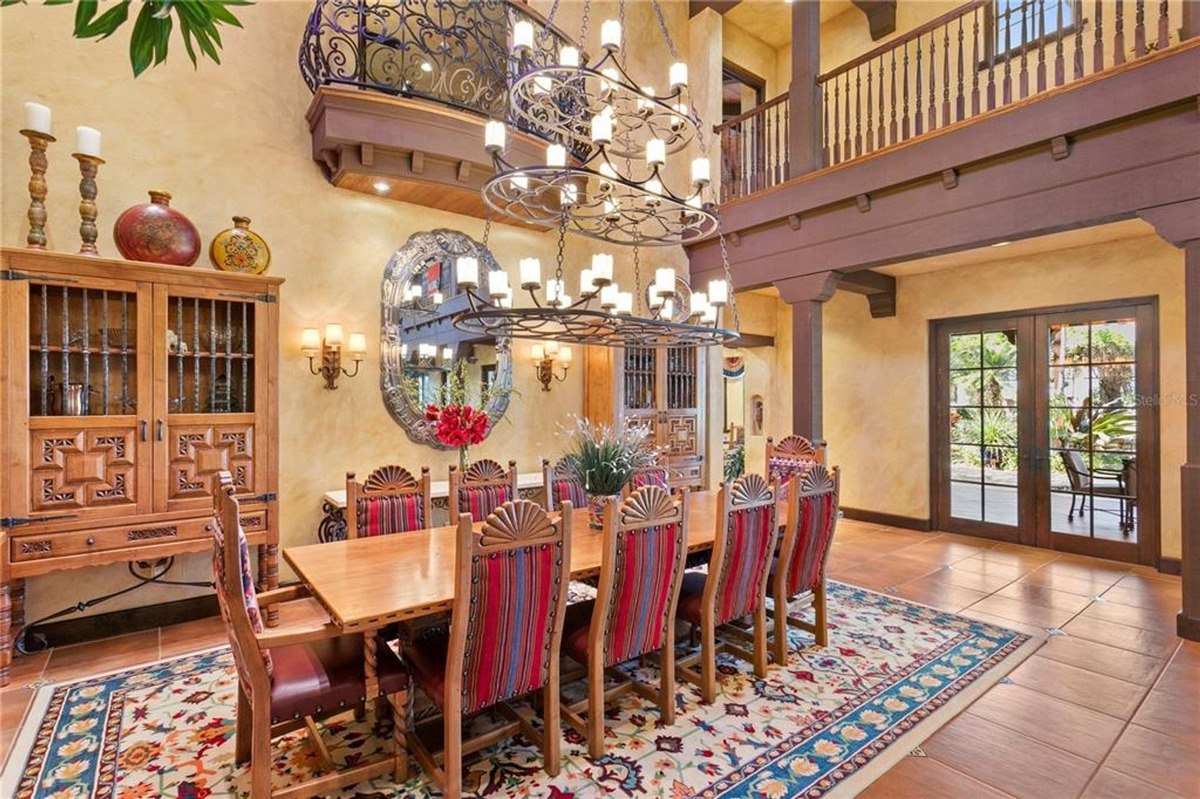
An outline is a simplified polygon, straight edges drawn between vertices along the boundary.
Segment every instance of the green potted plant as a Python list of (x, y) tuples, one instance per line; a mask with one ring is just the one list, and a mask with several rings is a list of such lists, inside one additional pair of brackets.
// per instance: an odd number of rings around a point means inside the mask
[(570, 442), (562, 463), (583, 486), (589, 498), (589, 523), (593, 529), (602, 529), (604, 512), (608, 504), (615, 502), (635, 472), (654, 464), (657, 453), (648, 440), (649, 429), (630, 425), (622, 428), (592, 422), (576, 416), (574, 426), (569, 430)]

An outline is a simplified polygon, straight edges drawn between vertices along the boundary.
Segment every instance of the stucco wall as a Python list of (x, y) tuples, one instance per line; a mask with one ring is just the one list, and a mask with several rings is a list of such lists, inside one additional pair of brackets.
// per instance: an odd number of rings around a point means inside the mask
[(1160, 360), (1160, 395), (1168, 399), (1160, 408), (1161, 444), (1161, 526), (1162, 555), (1180, 557), (1180, 468), (1185, 456), (1182, 432), (1185, 425), (1183, 253), (1153, 236), (1060, 250), (1033, 256), (897, 278), (897, 316), (872, 320), (863, 297), (839, 291), (823, 308), (824, 424), (832, 461), (843, 467), (842, 500), (844, 506), (923, 519), (930, 518), (929, 449), (929, 320), (1134, 297), (1158, 296)]
[[(24, 245), (28, 146), (17, 130), (23, 126), (23, 101), (36, 100), (52, 106), (57, 143), (50, 149), (49, 248), (74, 252), (77, 248), (78, 168), (71, 156), (75, 125), (90, 125), (103, 131), (106, 164), (99, 172), (100, 251), (115, 256), (111, 223), (124, 208), (146, 200), (146, 190), (159, 187), (174, 193), (173, 205), (191, 217), (206, 243), (237, 214), (246, 214), (273, 249), (272, 274), (283, 276), (280, 341), (280, 520), (283, 545), (314, 542), (322, 491), (342, 487), (347, 469), (362, 474), (385, 462), (429, 466), (440, 479), (455, 456), (412, 444), (386, 413), (379, 391), (378, 344), (380, 281), (387, 258), (414, 232), (447, 226), (480, 238), (484, 221), (333, 188), (311, 158), (311, 141), (304, 115), (311, 97), (297, 70), (296, 54), (311, 2), (267, 2), (235, 9), (246, 28), (224, 31), (220, 67), (205, 60), (194, 70), (175, 33), (168, 62), (133, 79), (128, 62), (127, 30), (102, 44), (71, 39), (72, 7), (44, 8), (40, 3), (3, 9), (0, 42), (3, 70), (0, 239), (7, 245)], [(582, 410), (582, 352), (572, 377), (543, 393), (529, 361), (529, 343), (514, 344), (516, 387), (520, 394), (490, 438), (472, 454), (502, 460), (516, 458), (521, 471), (538, 471), (541, 457), (560, 453), (555, 423)], [(326, 392), (298, 352), (300, 329), (333, 321), (367, 333), (370, 354), (359, 375)], [(124, 565), (36, 578), (28, 586), (27, 618), (31, 620), (78, 601), (128, 585)], [(650, 4), (629, 4), (626, 27), (632, 69), (652, 84), (665, 87), (667, 64)], [(547, 270), (554, 262), (555, 236), (496, 224), (489, 245), (514, 282), (518, 257), (535, 254)], [(93, 612), (179, 599), (202, 589), (150, 588), (99, 606)], [(578, 270), (598, 247), (586, 239), (568, 237), (566, 266), (572, 295), (576, 294)], [(687, 55), (686, 2), (671, 0), (664, 7), (676, 44)], [(679, 247), (643, 251), (643, 274), (659, 265), (687, 265)], [(189, 557), (172, 577), (199, 580), (210, 578), (206, 557)], [(591, 36), (598, 36), (600, 21), (617, 13), (614, 1), (593, 7)], [(578, 5), (563, 3), (560, 20), (566, 31), (578, 31)], [(608, 247), (617, 257), (619, 274), (631, 274), (629, 249)], [(211, 268), (203, 255), (197, 269)]]

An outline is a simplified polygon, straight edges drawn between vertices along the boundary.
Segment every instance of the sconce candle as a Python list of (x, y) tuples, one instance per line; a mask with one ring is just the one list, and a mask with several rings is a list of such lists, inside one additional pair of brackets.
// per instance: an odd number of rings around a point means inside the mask
[[(342, 367), (342, 354), (343, 332), (342, 324), (328, 323), (325, 328), (323, 341), (317, 328), (306, 328), (302, 330), (300, 344), (301, 354), (308, 358), (311, 374), (320, 375), (324, 380), (326, 389), (332, 390), (337, 388), (337, 381), (340, 376), (355, 377), (366, 354), (366, 339), (363, 333), (355, 332), (350, 335), (348, 349), (351, 358), (354, 362), (354, 372), (348, 371)], [(320, 368), (315, 364), (318, 357), (320, 358)], [(402, 345), (401, 349), (402, 357), (405, 349)]]
[(352, 332), (349, 338), (348, 349), (352, 358), (357, 361), (365, 359), (366, 351), (366, 341), (365, 334), (361, 332)]
[(52, 112), (48, 106), (34, 102), (25, 102), (24, 106), (26, 122), (25, 130), (50, 135), (51, 131)]
[(342, 325), (334, 323), (326, 324), (325, 333), (325, 342), (328, 346), (335, 347), (341, 347), (343, 340), (343, 330)]
[(302, 330), (300, 344), (301, 353), (307, 356), (314, 357), (319, 353), (321, 341), (320, 332), (317, 328), (306, 328)]
[[(535, 344), (531, 346), (530, 354), (535, 368), (537, 377), (544, 391), (549, 391), (552, 382), (556, 380), (560, 382), (566, 379), (568, 369), (573, 361), (573, 355), (569, 347), (564, 347), (560, 350), (558, 342), (550, 341), (543, 344)], [(561, 376), (554, 374), (554, 365), (557, 360), (563, 368)]]

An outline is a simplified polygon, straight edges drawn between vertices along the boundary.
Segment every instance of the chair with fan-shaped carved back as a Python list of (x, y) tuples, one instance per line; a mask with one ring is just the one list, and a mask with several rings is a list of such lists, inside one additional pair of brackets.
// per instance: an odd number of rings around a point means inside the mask
[[(708, 704), (715, 701), (717, 689), (716, 660), (718, 649), (731, 652), (752, 663), (756, 676), (765, 677), (768, 663), (767, 590), (778, 533), (778, 483), (768, 483), (762, 475), (748, 474), (720, 490), (712, 556), (707, 573), (692, 571), (683, 576), (677, 616), (701, 631), (701, 650), (678, 663), (681, 676), (700, 687), (703, 701)], [(753, 651), (749, 652), (731, 641), (717, 642), (717, 631), (724, 628), (728, 638), (745, 639), (745, 632), (729, 623), (753, 616)], [(702, 668), (697, 673), (692, 666), (698, 659)]]
[(563, 502), (570, 501), (575, 508), (586, 508), (588, 501), (587, 494), (583, 484), (575, 475), (573, 471), (561, 460), (554, 465), (546, 458), (542, 462), (543, 472), (545, 497), (547, 509), (552, 511), (560, 507)]
[(457, 518), (458, 513), (469, 513), (475, 523), (483, 521), (500, 505), (518, 498), (516, 461), (510, 459), (507, 471), (496, 460), (482, 459), (468, 465), (464, 472), (454, 465), (449, 467), (449, 493), (451, 519)]
[(363, 483), (358, 483), (353, 472), (346, 474), (346, 493), (347, 535), (352, 538), (399, 533), (433, 527), (429, 467), (422, 467), (419, 479), (406, 469), (396, 465), (385, 465), (371, 472)]
[(647, 486), (656, 486), (671, 491), (669, 474), (667, 468), (658, 461), (633, 473), (626, 488), (626, 496), (631, 495), (634, 491)]
[(773, 438), (768, 437), (766, 443), (766, 476), (768, 480), (778, 482), (781, 487), (781, 498), (786, 497), (789, 484), (794, 477), (802, 477), (814, 464), (826, 462), (827, 446), (825, 441), (815, 441), (796, 435), (787, 435), (776, 444)]
[[(566, 501), (557, 523), (536, 503), (520, 499), (502, 504), (485, 519), (478, 533), (467, 513), (458, 516), (455, 598), (449, 631), (431, 631), (405, 646), (405, 655), (415, 682), (442, 712), (444, 741), (441, 762), (413, 735), (413, 755), (448, 799), (462, 795), (462, 756), (518, 731), (542, 746), (546, 773), (555, 776), (560, 766), (559, 673), (560, 648), (569, 575), (572, 505)], [(525, 716), (506, 706), (501, 709), (513, 722), (501, 728), (492, 727), (478, 739), (462, 741), (463, 718), (539, 690), (542, 698), (543, 727), (537, 730)]]
[[(793, 495), (788, 504), (788, 513), (777, 563), (773, 568), (771, 592), (774, 603), (774, 656), (779, 664), (787, 663), (787, 625), (814, 633), (817, 646), (825, 646), (828, 640), (827, 631), (826, 587), (825, 569), (839, 514), (839, 472), (837, 467), (828, 468), (817, 463), (800, 478), (793, 478)], [(808, 603), (814, 607), (815, 621), (811, 624), (790, 616), (789, 612), (797, 610)]]
[[(588, 738), (589, 753), (595, 759), (604, 753), (604, 709), (606, 701), (631, 689), (659, 706), (663, 724), (673, 724), (675, 703), (674, 652), (675, 613), (688, 541), (688, 506), (686, 489), (677, 500), (661, 487), (649, 485), (636, 491), (618, 506), (613, 502), (606, 507), (602, 546), (601, 569), (596, 600), (569, 606), (563, 638), (564, 651), (587, 669), (588, 697), (564, 709), (564, 718)], [(660, 659), (660, 684), (655, 688), (614, 673), (616, 665), (656, 652)], [(620, 679), (618, 686), (605, 690), (605, 675)], [(579, 713), (587, 708), (586, 722)]]

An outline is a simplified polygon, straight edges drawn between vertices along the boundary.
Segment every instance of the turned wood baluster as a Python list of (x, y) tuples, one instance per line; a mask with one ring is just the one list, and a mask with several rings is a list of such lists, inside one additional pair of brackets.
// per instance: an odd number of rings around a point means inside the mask
[(1021, 58), (1019, 77), (1019, 88), (1020, 98), (1025, 99), (1029, 94), (1028, 54), (1031, 44), (1029, 37), (1030, 30), (1028, 16), (1032, 0), (1028, 0), (1020, 5), (1021, 16), (1021, 40), (1020, 44)]
[(775, 185), (781, 182), (786, 178), (781, 171), (783, 160), (781, 142), (786, 143), (787, 134), (782, 123), (782, 115), (788, 106), (785, 102), (773, 107), (775, 135), (774, 140), (774, 173), (773, 177)]
[(971, 70), (972, 80), (971, 103), (971, 115), (974, 116), (980, 113), (979, 70), (977, 66), (980, 62), (979, 15), (979, 6), (972, 11), (972, 37)]
[[(266, 583), (268, 591), (278, 588), (279, 583), (278, 564), (278, 544), (266, 544), (265, 548), (266, 556)], [(266, 626), (275, 627), (279, 622), (279, 611), (277, 603), (268, 608), (266, 615)]]
[(1123, 11), (1124, 3), (1122, 0), (1118, 0), (1116, 4), (1114, 22), (1114, 47), (1113, 64), (1114, 66), (1122, 64), (1126, 61), (1125, 53), (1124, 30), (1124, 15)]
[(951, 121), (950, 100), (951, 77), (950, 72), (950, 29), (948, 25), (944, 27), (943, 42), (942, 101), (942, 108), (941, 112), (942, 124), (947, 124)]
[(884, 60), (880, 55), (879, 62), (878, 85), (878, 106), (879, 122), (877, 130), (877, 140), (876, 145), (877, 149), (884, 147), (886, 143), (885, 128), (885, 122), (884, 81), (885, 77)]
[(1063, 37), (1063, 4), (1064, 0), (1055, 0), (1056, 14), (1056, 37), (1054, 71), (1055, 75), (1054, 86), (1061, 86), (1065, 81), (1065, 71)]
[(844, 130), (845, 138), (843, 144), (843, 148), (844, 160), (850, 160), (852, 156), (851, 113), (851, 102), (850, 79), (849, 71), (844, 74), (844, 95), (845, 99), (844, 110), (845, 115), (844, 120)]
[(1103, 0), (1096, 0), (1095, 7), (1094, 37), (1093, 54), (1093, 71), (1098, 72), (1104, 70), (1104, 49), (1102, 37), (1103, 35)]
[(915, 80), (914, 128), (914, 135), (921, 135), (924, 131), (922, 93), (924, 83), (922, 69), (922, 53), (921, 38), (916, 39)]
[(909, 83), (908, 79), (909, 65), (908, 42), (904, 42), (904, 51), (902, 75), (903, 87), (902, 139), (907, 140), (910, 135)]
[(833, 79), (834, 87), (834, 112), (833, 117), (834, 121), (833, 134), (833, 163), (841, 163), (840, 117), (840, 83), (835, 75)]
[[(1002, 103), (1006, 105), (1012, 102), (1012, 86), (1011, 65), (1012, 47), (1011, 42), (1012, 12), (1010, 8), (1005, 15), (1004, 35), (1005, 44), (1003, 57), (1004, 61), (1004, 66), (1002, 82)], [(997, 22), (999, 25), (999, 13), (997, 13)]]
[(899, 139), (897, 120), (897, 107), (898, 97), (896, 85), (896, 67), (895, 50), (893, 49), (891, 53), (890, 98), (890, 121), (888, 134), (890, 143), (896, 143)]
[(861, 77), (860, 68), (856, 67), (854, 71), (855, 75), (855, 90), (854, 113), (855, 134), (854, 135), (854, 149), (855, 157), (861, 156), (862, 152), (861, 122), (862, 116)]
[(958, 78), (955, 111), (955, 121), (961, 121), (965, 115), (965, 106), (964, 83), (965, 79), (964, 64), (964, 30), (962, 17), (960, 16), (958, 22), (957, 40), (958, 44), (957, 61), (957, 72)]
[(1145, 23), (1145, 13), (1144, 0), (1135, 0), (1135, 24), (1134, 41), (1135, 55), (1138, 57), (1144, 56), (1147, 52)]
[(867, 122), (866, 129), (866, 151), (869, 152), (874, 148), (874, 127), (873, 123), (874, 115), (873, 92), (873, 73), (872, 66), (869, 62), (867, 65), (867, 97), (865, 110)]
[(1047, 87), (1046, 49), (1045, 26), (1045, 0), (1038, 0), (1037, 20), (1038, 24), (1038, 44), (1037, 83), (1037, 92), (1044, 92)]
[[(1073, 71), (1074, 78), (1077, 80), (1083, 77), (1084, 73), (1085, 56), (1083, 46), (1083, 29), (1082, 20), (1078, 18), (1078, 14), (1082, 11), (1082, 5), (1072, 5), (1072, 18), (1075, 29), (1075, 41), (1073, 61), (1074, 68)], [(1100, 23), (1097, 19), (1097, 25)]]
[(1158, 31), (1158, 36), (1157, 40), (1159, 49), (1163, 49), (1167, 47), (1169, 42), (1168, 0), (1161, 0), (1159, 8)]
[[(998, 56), (993, 50), (995, 49), (994, 43), (996, 35), (994, 29), (990, 34), (990, 38), (984, 45), (987, 58), (988, 74), (988, 78), (986, 90), (987, 109), (992, 111), (996, 106), (995, 66)], [(999, 24), (999, 18), (997, 14), (994, 19), (994, 24)]]
[(822, 131), (824, 162), (826, 166), (832, 165), (833, 161), (833, 155), (831, 149), (830, 134), (829, 103), (829, 89), (828, 82), (821, 84), (821, 90), (823, 109), (823, 118)]
[(781, 178), (781, 182), (787, 179), (790, 172), (790, 127), (789, 104), (785, 102), (781, 104), (783, 122), (782, 127), (783, 131), (782, 138), (783, 166)]
[(929, 79), (927, 121), (927, 131), (933, 131), (937, 126), (937, 114), (936, 67), (937, 63), (936, 56), (936, 30), (930, 33), (930, 44), (928, 64)]

